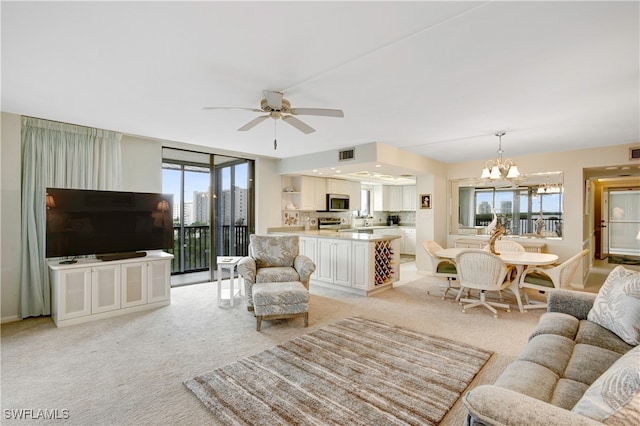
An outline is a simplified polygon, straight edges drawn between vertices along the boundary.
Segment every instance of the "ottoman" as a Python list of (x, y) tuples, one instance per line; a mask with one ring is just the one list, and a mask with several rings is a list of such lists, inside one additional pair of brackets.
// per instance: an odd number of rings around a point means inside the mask
[(262, 320), (298, 317), (303, 317), (304, 321), (304, 327), (308, 326), (309, 293), (302, 283), (297, 281), (293, 282), (283, 282), (257, 283), (252, 286), (252, 296), (254, 308), (254, 313), (256, 317), (256, 327), (257, 331), (261, 331), (261, 324)]

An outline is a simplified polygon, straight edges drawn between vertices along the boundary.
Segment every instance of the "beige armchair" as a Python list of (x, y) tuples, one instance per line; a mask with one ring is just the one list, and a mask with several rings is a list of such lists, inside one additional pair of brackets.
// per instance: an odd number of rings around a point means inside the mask
[(250, 312), (254, 310), (252, 286), (257, 283), (286, 282), (301, 282), (308, 291), (310, 275), (315, 271), (315, 264), (309, 257), (299, 254), (299, 236), (250, 235), (249, 256), (242, 258), (238, 265), (238, 273), (244, 278), (247, 308)]
[[(551, 267), (533, 267), (525, 269), (520, 278), (519, 287), (524, 289), (528, 288), (533, 289), (545, 294), (552, 290), (569, 287), (572, 279), (576, 272), (582, 259), (589, 253), (589, 249), (585, 249), (558, 265)], [(547, 308), (547, 303), (537, 303), (530, 301), (527, 293), (525, 289), (524, 294), (526, 303), (523, 307), (524, 309)]]

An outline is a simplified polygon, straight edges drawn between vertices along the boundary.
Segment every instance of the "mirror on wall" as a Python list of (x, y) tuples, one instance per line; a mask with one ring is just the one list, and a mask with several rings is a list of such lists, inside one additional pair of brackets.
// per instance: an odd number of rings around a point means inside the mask
[(482, 179), (462, 179), (450, 180), (450, 235), (487, 235), (487, 227), (493, 219), (494, 212), (507, 231), (506, 236), (541, 238), (562, 238), (563, 226), (563, 172), (550, 172), (531, 174), (512, 180), (493, 181)]

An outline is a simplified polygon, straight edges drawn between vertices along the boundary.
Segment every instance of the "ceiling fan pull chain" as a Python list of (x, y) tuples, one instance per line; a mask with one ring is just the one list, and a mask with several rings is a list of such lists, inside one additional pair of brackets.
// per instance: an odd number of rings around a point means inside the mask
[(276, 129), (277, 122), (278, 121), (274, 120), (274, 150), (278, 149), (277, 148), (277, 144)]

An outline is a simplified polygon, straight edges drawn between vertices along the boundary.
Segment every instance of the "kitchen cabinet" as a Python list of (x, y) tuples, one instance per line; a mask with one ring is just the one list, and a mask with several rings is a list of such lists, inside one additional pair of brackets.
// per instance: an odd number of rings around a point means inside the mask
[(402, 193), (403, 191), (402, 200), (403, 211), (415, 211), (417, 204), (416, 185), (407, 185), (402, 187)]
[[(318, 264), (317, 247), (317, 238), (309, 237), (299, 237), (299, 253), (308, 257), (317, 265)], [(316, 270), (311, 274), (311, 278), (314, 279), (317, 277), (318, 268), (316, 266)]]
[(403, 205), (403, 186), (389, 186), (389, 211), (402, 211), (404, 206)]
[(48, 261), (52, 288), (52, 315), (55, 325), (60, 327), (166, 305), (170, 304), (170, 262), (174, 255), (162, 252), (151, 252), (144, 258), (127, 259), (105, 262), (93, 258), (81, 259), (75, 264), (62, 264), (58, 261)]
[(324, 210), (326, 207), (326, 186), (325, 179), (308, 176), (300, 176), (300, 199), (299, 208), (302, 210)]
[(390, 211), (389, 204), (389, 186), (383, 185), (375, 185), (373, 191), (373, 211)]
[(351, 286), (350, 264), (351, 252), (351, 241), (342, 239), (318, 239), (317, 246), (318, 259), (317, 264), (317, 274), (316, 278), (320, 281), (323, 281), (343, 286)]
[(415, 255), (416, 253), (416, 228), (402, 228), (403, 234), (403, 242), (401, 252), (402, 254), (406, 254)]
[(350, 210), (359, 210), (361, 205), (361, 183), (356, 181), (351, 181), (340, 179), (327, 178), (326, 181), (326, 192), (333, 194), (345, 194), (350, 196)]

